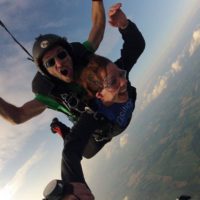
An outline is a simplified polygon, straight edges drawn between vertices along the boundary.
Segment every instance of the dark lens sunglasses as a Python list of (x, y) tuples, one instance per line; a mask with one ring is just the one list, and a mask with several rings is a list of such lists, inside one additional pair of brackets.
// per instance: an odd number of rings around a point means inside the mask
[(46, 68), (47, 68), (55, 66), (56, 61), (55, 60), (56, 58), (60, 60), (64, 60), (68, 55), (68, 53), (67, 52), (63, 50), (63, 51), (58, 52), (57, 55), (56, 55), (53, 57), (44, 62), (45, 69)]

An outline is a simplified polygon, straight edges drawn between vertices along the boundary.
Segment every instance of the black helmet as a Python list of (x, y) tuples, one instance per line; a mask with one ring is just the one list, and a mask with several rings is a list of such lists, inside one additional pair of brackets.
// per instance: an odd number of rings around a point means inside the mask
[(49, 75), (47, 71), (43, 65), (42, 60), (44, 54), (52, 48), (56, 46), (61, 46), (67, 50), (70, 56), (72, 56), (72, 48), (70, 44), (68, 42), (66, 38), (58, 36), (59, 35), (51, 34), (44, 34), (46, 35), (41, 35), (38, 37), (37, 37), (35, 42), (33, 46), (32, 52), (34, 61), (37, 66), (42, 74)]

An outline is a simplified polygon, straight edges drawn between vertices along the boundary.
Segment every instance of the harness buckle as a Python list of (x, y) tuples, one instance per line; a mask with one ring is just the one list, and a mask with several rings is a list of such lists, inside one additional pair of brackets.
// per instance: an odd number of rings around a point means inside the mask
[(95, 141), (97, 142), (101, 142), (105, 140), (109, 140), (110, 138), (108, 136), (106, 137), (103, 131), (104, 130), (98, 129), (96, 129), (94, 134), (93, 135)]
[(66, 94), (61, 94), (61, 96), (64, 102), (63, 103), (70, 109), (78, 111), (80, 113), (84, 113), (85, 111), (85, 105), (81, 104), (81, 102), (77, 96), (78, 95), (76, 95), (72, 93), (68, 93), (70, 94), (64, 93)]

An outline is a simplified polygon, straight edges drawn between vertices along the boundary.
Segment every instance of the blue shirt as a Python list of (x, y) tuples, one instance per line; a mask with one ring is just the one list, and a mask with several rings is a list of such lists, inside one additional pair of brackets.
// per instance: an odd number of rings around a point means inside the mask
[(97, 112), (102, 114), (103, 115), (109, 120), (114, 123), (116, 123), (122, 128), (126, 127), (127, 126), (132, 115), (133, 109), (134, 111), (134, 106), (132, 101), (130, 98), (127, 102), (123, 103), (114, 103), (113, 105), (109, 106), (105, 106), (100, 100), (96, 100), (97, 108)]

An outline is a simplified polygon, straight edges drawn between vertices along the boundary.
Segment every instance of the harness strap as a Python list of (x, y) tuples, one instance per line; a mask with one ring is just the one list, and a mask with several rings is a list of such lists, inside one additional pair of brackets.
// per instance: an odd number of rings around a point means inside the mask
[(60, 111), (67, 115), (68, 116), (73, 120), (76, 119), (76, 116), (72, 114), (68, 108), (59, 103), (55, 100), (47, 96), (39, 94), (36, 94), (35, 100), (36, 99), (41, 102), (48, 106), (50, 108), (54, 110)]

